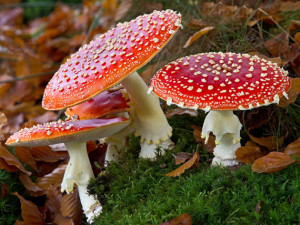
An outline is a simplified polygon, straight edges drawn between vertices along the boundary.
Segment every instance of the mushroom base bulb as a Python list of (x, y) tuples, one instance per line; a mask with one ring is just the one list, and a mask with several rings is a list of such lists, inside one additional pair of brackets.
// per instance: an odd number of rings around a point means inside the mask
[(66, 191), (68, 194), (73, 191), (75, 182), (78, 187), (79, 195), (83, 211), (87, 218), (88, 223), (93, 223), (93, 218), (101, 213), (102, 209), (101, 203), (93, 196), (88, 194), (87, 187), (91, 178), (95, 178), (92, 169), (88, 156), (86, 148), (86, 142), (72, 142), (70, 143), (65, 143), (66, 147), (67, 147), (70, 158), (69, 162), (67, 166), (61, 186), (61, 192)]
[(165, 141), (164, 141), (159, 144), (153, 144), (155, 143), (149, 144), (145, 142), (141, 143), (141, 151), (139, 155), (140, 158), (156, 159), (157, 155), (159, 154), (164, 155), (165, 153), (165, 149), (172, 149), (174, 146), (174, 144), (169, 138)]
[[(130, 104), (130, 114), (132, 118), (132, 123), (131, 125), (135, 132), (135, 136), (141, 136), (141, 144), (142, 154), (139, 156), (148, 158), (155, 157), (155, 150), (157, 147), (157, 145), (163, 145), (167, 146), (171, 142), (170, 138), (172, 134), (172, 129), (168, 122), (160, 105), (159, 99), (156, 95), (152, 93), (148, 94), (148, 87), (139, 75), (135, 72), (134, 72), (122, 81), (123, 86), (124, 86), (129, 94), (131, 100)], [(146, 154), (148, 148), (150, 152)]]
[(209, 137), (209, 133), (212, 132), (216, 137), (216, 141), (215, 139), (216, 146), (213, 153), (215, 157), (213, 161), (212, 166), (218, 165), (225, 166), (232, 166), (238, 164), (235, 153), (237, 149), (241, 146), (240, 143), (240, 132), (242, 125), (236, 115), (234, 115), (232, 111), (217, 111), (211, 110), (207, 115), (204, 122), (202, 130), (202, 138), (205, 138), (205, 142), (207, 142)]

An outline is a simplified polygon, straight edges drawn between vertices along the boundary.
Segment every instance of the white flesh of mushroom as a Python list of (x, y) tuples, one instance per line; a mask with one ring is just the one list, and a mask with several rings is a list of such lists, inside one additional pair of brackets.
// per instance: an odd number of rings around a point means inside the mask
[(82, 206), (83, 211), (87, 218), (88, 223), (93, 223), (93, 218), (101, 213), (102, 209), (101, 203), (93, 195), (89, 195), (87, 191), (87, 187), (91, 178), (95, 178), (92, 169), (88, 156), (86, 148), (86, 142), (71, 142), (69, 143), (65, 143), (69, 153), (70, 159), (65, 172), (61, 186), (61, 192), (66, 191), (68, 194), (73, 191), (75, 182), (78, 187), (79, 195)]
[(127, 77), (121, 82), (128, 92), (133, 103), (133, 107), (131, 109), (130, 114), (132, 118), (132, 126), (135, 131), (135, 135), (141, 136), (141, 152), (140, 157), (145, 158), (149, 158), (154, 159), (156, 155), (156, 150), (158, 146), (162, 146), (167, 147), (173, 144), (170, 138), (172, 134), (172, 129), (167, 120), (160, 106), (159, 98), (153, 93), (147, 94), (148, 88), (147, 86), (140, 76), (134, 71), (130, 76)]
[(206, 143), (209, 137), (209, 133), (212, 132), (216, 137), (216, 146), (213, 153), (216, 156), (213, 160), (212, 166), (220, 165), (221, 166), (233, 166), (238, 164), (235, 153), (237, 149), (241, 146), (240, 143), (240, 132), (242, 125), (236, 115), (234, 115), (232, 111), (217, 111), (211, 110), (207, 115), (204, 122), (202, 130), (202, 138), (205, 138)]

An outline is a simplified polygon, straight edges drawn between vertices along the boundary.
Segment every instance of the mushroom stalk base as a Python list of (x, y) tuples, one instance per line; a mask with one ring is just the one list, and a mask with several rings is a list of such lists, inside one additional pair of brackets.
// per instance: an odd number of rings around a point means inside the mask
[(209, 137), (209, 133), (212, 132), (216, 137), (216, 146), (213, 153), (215, 156), (212, 163), (212, 167), (218, 165), (227, 167), (228, 166), (233, 166), (238, 164), (235, 153), (237, 149), (241, 146), (240, 143), (240, 132), (242, 125), (236, 115), (234, 115), (232, 111), (217, 111), (211, 110), (207, 115), (204, 122), (202, 130), (202, 138), (205, 138), (205, 142), (207, 142)]
[(123, 86), (125, 87), (129, 94), (132, 101), (132, 105), (130, 113), (132, 117), (132, 127), (134, 128), (136, 136), (141, 136), (141, 152), (140, 157), (147, 158), (151, 158), (155, 155), (157, 146), (168, 146), (171, 142), (170, 138), (172, 134), (172, 129), (167, 120), (160, 106), (159, 98), (153, 93), (147, 94), (148, 88), (147, 86), (140, 76), (135, 72), (129, 76), (122, 81)]
[(88, 156), (86, 148), (86, 142), (73, 142), (71, 143), (65, 143), (66, 147), (67, 147), (70, 158), (69, 162), (67, 166), (61, 186), (61, 192), (66, 191), (68, 194), (73, 191), (75, 182), (78, 187), (79, 195), (83, 211), (87, 218), (88, 223), (93, 223), (93, 218), (101, 213), (102, 209), (101, 203), (93, 195), (89, 195), (87, 191), (87, 187), (91, 178), (95, 178), (92, 169)]

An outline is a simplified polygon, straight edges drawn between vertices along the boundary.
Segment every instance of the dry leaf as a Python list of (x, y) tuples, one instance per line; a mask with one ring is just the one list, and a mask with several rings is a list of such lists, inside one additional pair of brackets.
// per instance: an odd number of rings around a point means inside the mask
[(1, 190), (0, 199), (2, 199), (8, 196), (10, 192), (9, 189), (8, 185), (4, 184), (6, 183), (1, 183), (0, 186), (1, 186)]
[(185, 163), (179, 167), (175, 170), (167, 174), (165, 174), (166, 176), (173, 177), (179, 176), (187, 169), (189, 169), (194, 166), (198, 166), (199, 162), (200, 156), (198, 151), (196, 151), (193, 157)]
[(147, 68), (142, 72), (140, 74), (141, 77), (145, 83), (149, 83), (150, 79), (152, 78), (155, 73), (156, 69), (157, 71), (157, 66), (158, 65), (155, 64), (147, 66)]
[(24, 174), (20, 174), (19, 179), (26, 189), (31, 192), (41, 192), (39, 196), (43, 195), (44, 193), (42, 189), (35, 183), (30, 179), (30, 177)]
[(258, 146), (252, 142), (247, 142), (246, 145), (239, 148), (237, 150), (235, 153), (235, 154), (237, 157), (236, 159), (241, 162), (246, 163), (252, 163), (256, 160), (266, 155), (267, 153), (262, 152)]
[(183, 48), (186, 48), (190, 46), (191, 44), (202, 36), (209, 32), (210, 31), (214, 29), (214, 27), (208, 26), (210, 27), (206, 27), (197, 32), (191, 36), (185, 44)]
[(29, 150), (28, 147), (18, 146), (16, 146), (14, 151), (16, 156), (24, 163), (28, 165), (36, 171), (38, 170), (37, 167), (36, 163)]
[(56, 224), (63, 225), (74, 225), (74, 223), (72, 219), (73, 218), (68, 218), (63, 216), (63, 215), (60, 214), (56, 216), (54, 220), (55, 225)]
[(167, 118), (170, 118), (175, 115), (180, 115), (187, 114), (193, 117), (199, 116), (198, 115), (198, 111), (193, 109), (186, 108), (182, 108), (178, 107), (179, 108), (172, 109), (170, 110), (166, 113), (165, 114)]
[(184, 213), (178, 217), (175, 218), (170, 221), (159, 224), (161, 225), (192, 225), (192, 220), (191, 216), (186, 213)]
[(258, 159), (253, 163), (252, 168), (253, 171), (259, 173), (271, 173), (279, 171), (285, 168), (291, 164), (295, 162), (295, 160), (290, 156), (284, 153), (280, 152), (274, 152), (276, 151), (272, 152), (271, 152), (267, 155), (263, 157)]
[(59, 159), (59, 155), (48, 146), (38, 146), (30, 148), (29, 149), (29, 150), (33, 157), (36, 161), (51, 162), (57, 162)]
[(295, 41), (299, 43), (300, 45), (300, 32), (297, 32), (294, 37)]
[(290, 104), (295, 102), (297, 98), (300, 93), (300, 78), (291, 78), (291, 87), (288, 92), (287, 94), (288, 94), (289, 99), (284, 98), (286, 97), (281, 97), (278, 106), (284, 108), (288, 106)]
[(271, 54), (274, 57), (282, 56), (283, 52), (285, 52), (289, 47), (289, 36), (287, 32), (282, 32), (282, 33), (270, 39), (264, 43), (264, 44), (267, 49)]
[(16, 220), (15, 224), (13, 225), (26, 225), (24, 221)]
[(248, 132), (249, 137), (253, 140), (252, 141), (258, 144), (267, 148), (269, 149), (267, 150), (273, 150), (277, 149), (277, 145), (278, 147), (282, 146), (283, 142), (284, 142), (284, 138), (283, 136), (281, 137), (271, 136), (258, 138), (253, 136)]
[(47, 206), (49, 213), (48, 213), (50, 221), (54, 221), (55, 217), (59, 214), (60, 214), (60, 204), (62, 196), (62, 193), (58, 189), (60, 188), (56, 188), (51, 185), (50, 185), (47, 191), (46, 197), (46, 201), (45, 205)]
[(29, 177), (31, 174), (31, 172), (25, 169), (21, 163), (16, 159), (14, 155), (13, 155), (5, 148), (0, 144), (0, 169), (5, 169), (9, 172), (13, 172), (20, 171), (28, 175)]
[(216, 145), (215, 144), (215, 137), (212, 132), (210, 132), (208, 142), (209, 143), (205, 144), (205, 138), (201, 138), (202, 128), (194, 125), (192, 125), (193, 133), (193, 137), (194, 135), (195, 141), (199, 144), (201, 145), (199, 146), (208, 152), (212, 154)]
[(172, 157), (173, 156), (175, 160), (175, 164), (178, 165), (183, 163), (187, 160), (191, 158), (192, 158), (192, 153), (182, 152), (178, 152), (176, 155), (172, 153)]
[(121, 0), (120, 4), (117, 9), (116, 12), (114, 19), (114, 21), (118, 21), (124, 17), (127, 13), (131, 7), (132, 5), (132, 0)]
[(67, 218), (72, 218), (75, 224), (79, 224), (81, 222), (83, 215), (82, 208), (79, 197), (78, 191), (76, 188), (72, 193), (64, 195), (61, 200), (60, 210), (62, 215), (63, 216)]
[(17, 193), (13, 193), (20, 199), (21, 205), (21, 211), (22, 219), (24, 220), (25, 224), (36, 225), (40, 225), (45, 224), (45, 222), (43, 217), (37, 206), (30, 201), (29, 201), (25, 199)]
[(260, 214), (261, 206), (264, 205), (264, 201), (261, 201), (256, 205), (255, 210), (258, 214), (259, 212)]
[(296, 158), (300, 158), (300, 139), (299, 137), (296, 141), (288, 145), (285, 150), (284, 153), (290, 156), (295, 156)]
[(203, 20), (199, 19), (191, 19), (188, 24), (188, 26), (193, 27), (191, 28), (196, 28), (201, 29), (209, 26), (209, 24)]
[(52, 185), (55, 187), (59, 187), (62, 181), (67, 164), (66, 166), (65, 164), (59, 166), (55, 169), (49, 174), (46, 175), (42, 177), (38, 177), (36, 183), (41, 189), (46, 190), (47, 190), (50, 185)]
[(300, 2), (298, 1), (292, 2), (294, 1), (281, 1), (280, 10), (282, 12), (292, 11), (296, 11), (300, 10)]

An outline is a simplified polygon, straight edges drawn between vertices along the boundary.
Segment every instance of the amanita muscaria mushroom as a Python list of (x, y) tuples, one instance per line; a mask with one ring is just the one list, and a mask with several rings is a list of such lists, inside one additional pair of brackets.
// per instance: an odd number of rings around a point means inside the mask
[(50, 110), (58, 110), (78, 104), (91, 98), (101, 92), (121, 82), (128, 92), (134, 105), (135, 110), (131, 114), (133, 127), (135, 130), (135, 134), (141, 136), (141, 157), (154, 158), (155, 154), (156, 145), (167, 145), (171, 143), (170, 138), (172, 131), (160, 106), (158, 98), (153, 94), (147, 95), (147, 86), (141, 78), (135, 71), (144, 65), (154, 57), (160, 50), (170, 40), (181, 25), (181, 15), (171, 10), (164, 11), (154, 11), (153, 13), (140, 16), (129, 22), (119, 24), (115, 27), (83, 47), (69, 58), (66, 63), (62, 65), (48, 84), (45, 90), (43, 101), (43, 108)]
[(126, 118), (120, 117), (118, 118), (95, 119), (78, 121), (57, 121), (43, 124), (39, 124), (30, 128), (26, 128), (22, 129), (11, 136), (9, 138), (6, 142), (7, 145), (14, 146), (30, 146), (47, 145), (61, 143), (65, 143), (70, 157), (61, 186), (61, 190), (69, 193), (73, 191), (74, 185), (76, 183), (78, 187), (79, 195), (83, 210), (90, 224), (93, 220), (94, 217), (102, 212), (102, 207), (99, 201), (94, 196), (87, 194), (87, 186), (90, 179), (95, 177), (94, 176), (88, 156), (86, 148), (86, 141), (113, 134), (125, 128), (131, 122)]
[(274, 63), (258, 57), (247, 54), (223, 53), (212, 53), (203, 53), (182, 58), (170, 63), (156, 73), (151, 81), (149, 92), (152, 91), (161, 98), (166, 100), (168, 104), (176, 104), (181, 107), (206, 110), (206, 112), (210, 111), (206, 117), (202, 130), (202, 136), (207, 142), (210, 131), (216, 136), (213, 165), (231, 166), (237, 164), (235, 153), (236, 149), (240, 147), (240, 130), (242, 126), (237, 116), (233, 115), (233, 110), (246, 110), (279, 102), (279, 98), (283, 96), (287, 97), (287, 92), (290, 88), (291, 82), (286, 72)]
[[(75, 117), (81, 120), (84, 119), (94, 119), (104, 117), (109, 117), (109, 118), (119, 116), (129, 117), (128, 113), (131, 104), (127, 93), (125, 89), (120, 87), (116, 89), (109, 89), (100, 93), (91, 99), (87, 101), (81, 103), (75, 106), (68, 108), (65, 113), (69, 118)], [(107, 162), (119, 160), (122, 156), (123, 151), (126, 146), (126, 138), (134, 131), (129, 124), (128, 126), (121, 131), (110, 136), (100, 139), (101, 142), (107, 143), (107, 147), (105, 161)]]

